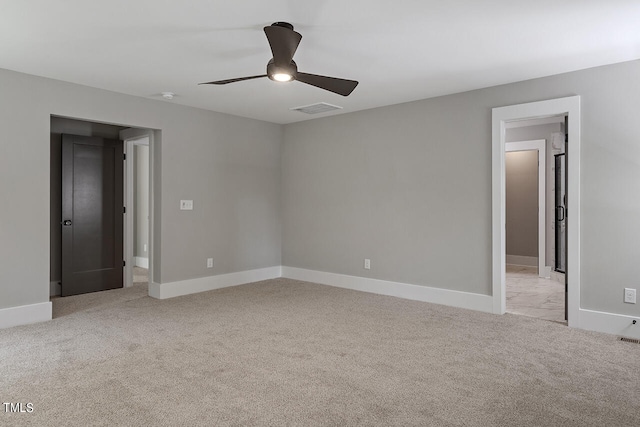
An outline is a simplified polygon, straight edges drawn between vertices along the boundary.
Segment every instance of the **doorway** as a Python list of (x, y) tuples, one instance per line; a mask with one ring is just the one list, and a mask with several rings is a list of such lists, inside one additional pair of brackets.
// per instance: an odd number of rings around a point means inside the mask
[(119, 126), (55, 116), (50, 116), (50, 216), (51, 220), (50, 225), (50, 297), (56, 297), (62, 295), (62, 234), (63, 230), (62, 203), (62, 135), (67, 134), (108, 139), (119, 139), (119, 132), (126, 128)]
[[(148, 255), (145, 260), (148, 267), (152, 267), (153, 239), (152, 229), (153, 219), (153, 212), (151, 208), (153, 201), (153, 142), (156, 135), (160, 136), (160, 131), (141, 129), (56, 116), (50, 116), (50, 172), (50, 268), (50, 297), (55, 298), (62, 295), (62, 232), (63, 228), (62, 207), (62, 134), (70, 134), (88, 137), (98, 137), (112, 139), (126, 140), (134, 135), (138, 137), (147, 136), (146, 150), (148, 154), (146, 171), (148, 191), (148, 200), (142, 203), (146, 206), (145, 219), (147, 223), (146, 232), (147, 240), (141, 247), (145, 245)], [(131, 227), (127, 230), (125, 225), (123, 240), (126, 244), (118, 246), (123, 249), (124, 256), (120, 256), (120, 268), (131, 252), (127, 252), (126, 243), (131, 232)], [(133, 270), (131, 270), (131, 280), (127, 282), (126, 267), (118, 273), (125, 287), (133, 282)], [(126, 201), (126, 181), (127, 175), (125, 166), (124, 171), (124, 185), (119, 185), (124, 191)], [(134, 260), (132, 259), (128, 266), (133, 267)], [(146, 274), (150, 281), (152, 275)], [(122, 215), (126, 220), (126, 215), (123, 211)], [(138, 262), (145, 263), (143, 259)]]
[(148, 286), (150, 276), (149, 272), (150, 242), (150, 134), (139, 137), (125, 138), (125, 150), (127, 158), (125, 176), (125, 196), (127, 211), (125, 218), (125, 262), (124, 279), (125, 287), (130, 287), (135, 285)]
[[(545, 138), (528, 141), (506, 142), (505, 166), (506, 208), (506, 311), (510, 313), (564, 323), (566, 319), (564, 274), (561, 281), (550, 273), (555, 260), (551, 255), (557, 254), (553, 230), (555, 226), (554, 221), (548, 221), (554, 214), (554, 204), (546, 202), (554, 199), (556, 179), (552, 179), (556, 166), (555, 161), (547, 161), (547, 151), (554, 153), (564, 150), (564, 116), (557, 116), (542, 120), (522, 121), (516, 123), (518, 127), (507, 128), (506, 140), (510, 141), (523, 136)], [(565, 246), (558, 250), (564, 250)]]
[(566, 147), (567, 158), (566, 173), (566, 244), (565, 295), (568, 326), (577, 326), (579, 322), (580, 275), (579, 232), (580, 223), (579, 200), (580, 130), (580, 96), (495, 108), (492, 113), (492, 259), (492, 270), (494, 313), (504, 314), (506, 310), (506, 262), (505, 249), (506, 245), (505, 172), (505, 149), (507, 124), (526, 120), (545, 119), (557, 116), (568, 116), (567, 129), (570, 139)]
[(125, 198), (128, 213), (125, 217), (125, 236), (124, 245), (125, 267), (123, 272), (125, 288), (136, 285), (147, 286), (154, 282), (154, 218), (153, 214), (154, 198), (154, 157), (156, 153), (156, 141), (160, 141), (160, 131), (138, 128), (128, 128), (120, 131), (119, 136), (124, 142), (127, 159), (125, 170)]

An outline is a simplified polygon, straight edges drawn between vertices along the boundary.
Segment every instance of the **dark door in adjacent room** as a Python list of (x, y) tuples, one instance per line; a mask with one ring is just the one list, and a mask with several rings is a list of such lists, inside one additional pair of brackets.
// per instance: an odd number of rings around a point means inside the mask
[(566, 155), (563, 153), (555, 155), (555, 229), (555, 263), (554, 270), (564, 274), (566, 270), (566, 179)]
[(123, 287), (123, 174), (124, 148), (122, 141), (92, 137), (62, 134), (62, 270), (61, 295), (66, 296), (111, 289)]

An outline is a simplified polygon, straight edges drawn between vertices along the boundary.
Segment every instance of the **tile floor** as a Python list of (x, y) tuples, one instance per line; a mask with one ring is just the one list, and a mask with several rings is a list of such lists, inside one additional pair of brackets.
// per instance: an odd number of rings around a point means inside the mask
[(144, 268), (136, 266), (134, 266), (133, 271), (133, 282), (134, 284), (143, 283), (148, 283), (148, 270)]
[(537, 268), (524, 266), (506, 265), (506, 311), (510, 313), (534, 317), (557, 322), (565, 323), (565, 297), (564, 284), (558, 281), (538, 277)]

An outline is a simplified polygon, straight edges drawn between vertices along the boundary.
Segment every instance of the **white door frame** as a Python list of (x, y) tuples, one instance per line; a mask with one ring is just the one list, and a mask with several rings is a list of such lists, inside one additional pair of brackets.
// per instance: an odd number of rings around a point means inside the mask
[(149, 145), (149, 228), (148, 232), (149, 240), (148, 250), (149, 268), (149, 284), (153, 281), (153, 208), (153, 191), (154, 187), (153, 178), (153, 155), (154, 151), (153, 136), (153, 131), (145, 129), (131, 129), (126, 129), (120, 132), (120, 138), (124, 141), (125, 153), (127, 157), (125, 168), (125, 203), (126, 211), (124, 225), (124, 249), (125, 267), (123, 272), (124, 276), (124, 287), (131, 287), (133, 283), (134, 251), (133, 245), (134, 241), (133, 231), (134, 213), (134, 188), (133, 190), (134, 181), (133, 177), (135, 157), (134, 156), (134, 145)]
[(538, 151), (538, 271), (539, 277), (549, 277), (546, 265), (546, 139), (538, 140), (522, 141), (505, 143), (505, 152), (530, 151)]
[(568, 326), (580, 327), (579, 313), (580, 309), (580, 150), (581, 143), (580, 126), (580, 96), (569, 97), (502, 107), (492, 108), (492, 277), (493, 312), (499, 314), (504, 314), (506, 310), (505, 267), (505, 236), (506, 232), (505, 193), (505, 126), (506, 122), (535, 119), (567, 114), (569, 141), (566, 148), (568, 162), (567, 167), (567, 261), (566, 278), (568, 285)]

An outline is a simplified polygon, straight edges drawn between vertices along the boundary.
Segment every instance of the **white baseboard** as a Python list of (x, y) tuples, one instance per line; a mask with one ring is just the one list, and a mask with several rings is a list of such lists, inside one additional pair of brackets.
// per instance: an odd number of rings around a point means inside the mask
[(149, 259), (145, 257), (134, 257), (134, 266), (138, 266), (139, 267), (148, 269), (149, 267)]
[(60, 296), (61, 294), (61, 285), (59, 281), (51, 281), (50, 284), (50, 296)]
[(4, 328), (40, 322), (47, 321), (52, 319), (52, 306), (51, 302), (45, 302), (36, 304), (26, 305), (8, 308), (0, 309), (0, 328)]
[[(493, 300), (491, 296), (403, 283), (283, 266), (271, 267), (168, 283), (149, 283), (149, 296), (160, 299), (169, 298), (281, 277), (367, 292), (481, 311), (493, 313)], [(631, 316), (584, 309), (579, 309), (579, 318), (571, 322), (569, 326), (631, 338), (640, 339), (640, 316)], [(36, 304), (0, 309), (0, 328), (4, 328), (52, 320), (52, 305), (50, 301)], [(51, 288), (58, 286), (58, 282), (51, 282)], [(633, 320), (638, 321), (633, 326)]]
[(264, 280), (272, 279), (281, 277), (282, 268), (279, 266), (265, 268), (238, 272), (187, 280), (167, 283), (149, 283), (149, 296), (159, 299), (164, 299), (228, 287)]
[(506, 264), (518, 265), (521, 266), (529, 266), (538, 267), (538, 257), (525, 256), (513, 255), (506, 255)]
[(310, 270), (283, 266), (282, 271), (282, 277), (367, 292), (444, 305), (493, 313), (493, 300), (491, 296), (444, 289), (389, 281)]
[[(640, 316), (630, 316), (597, 311), (584, 309), (580, 309), (578, 323), (577, 327), (588, 330), (612, 334), (629, 338), (640, 339)], [(637, 321), (634, 326), (633, 320)]]

